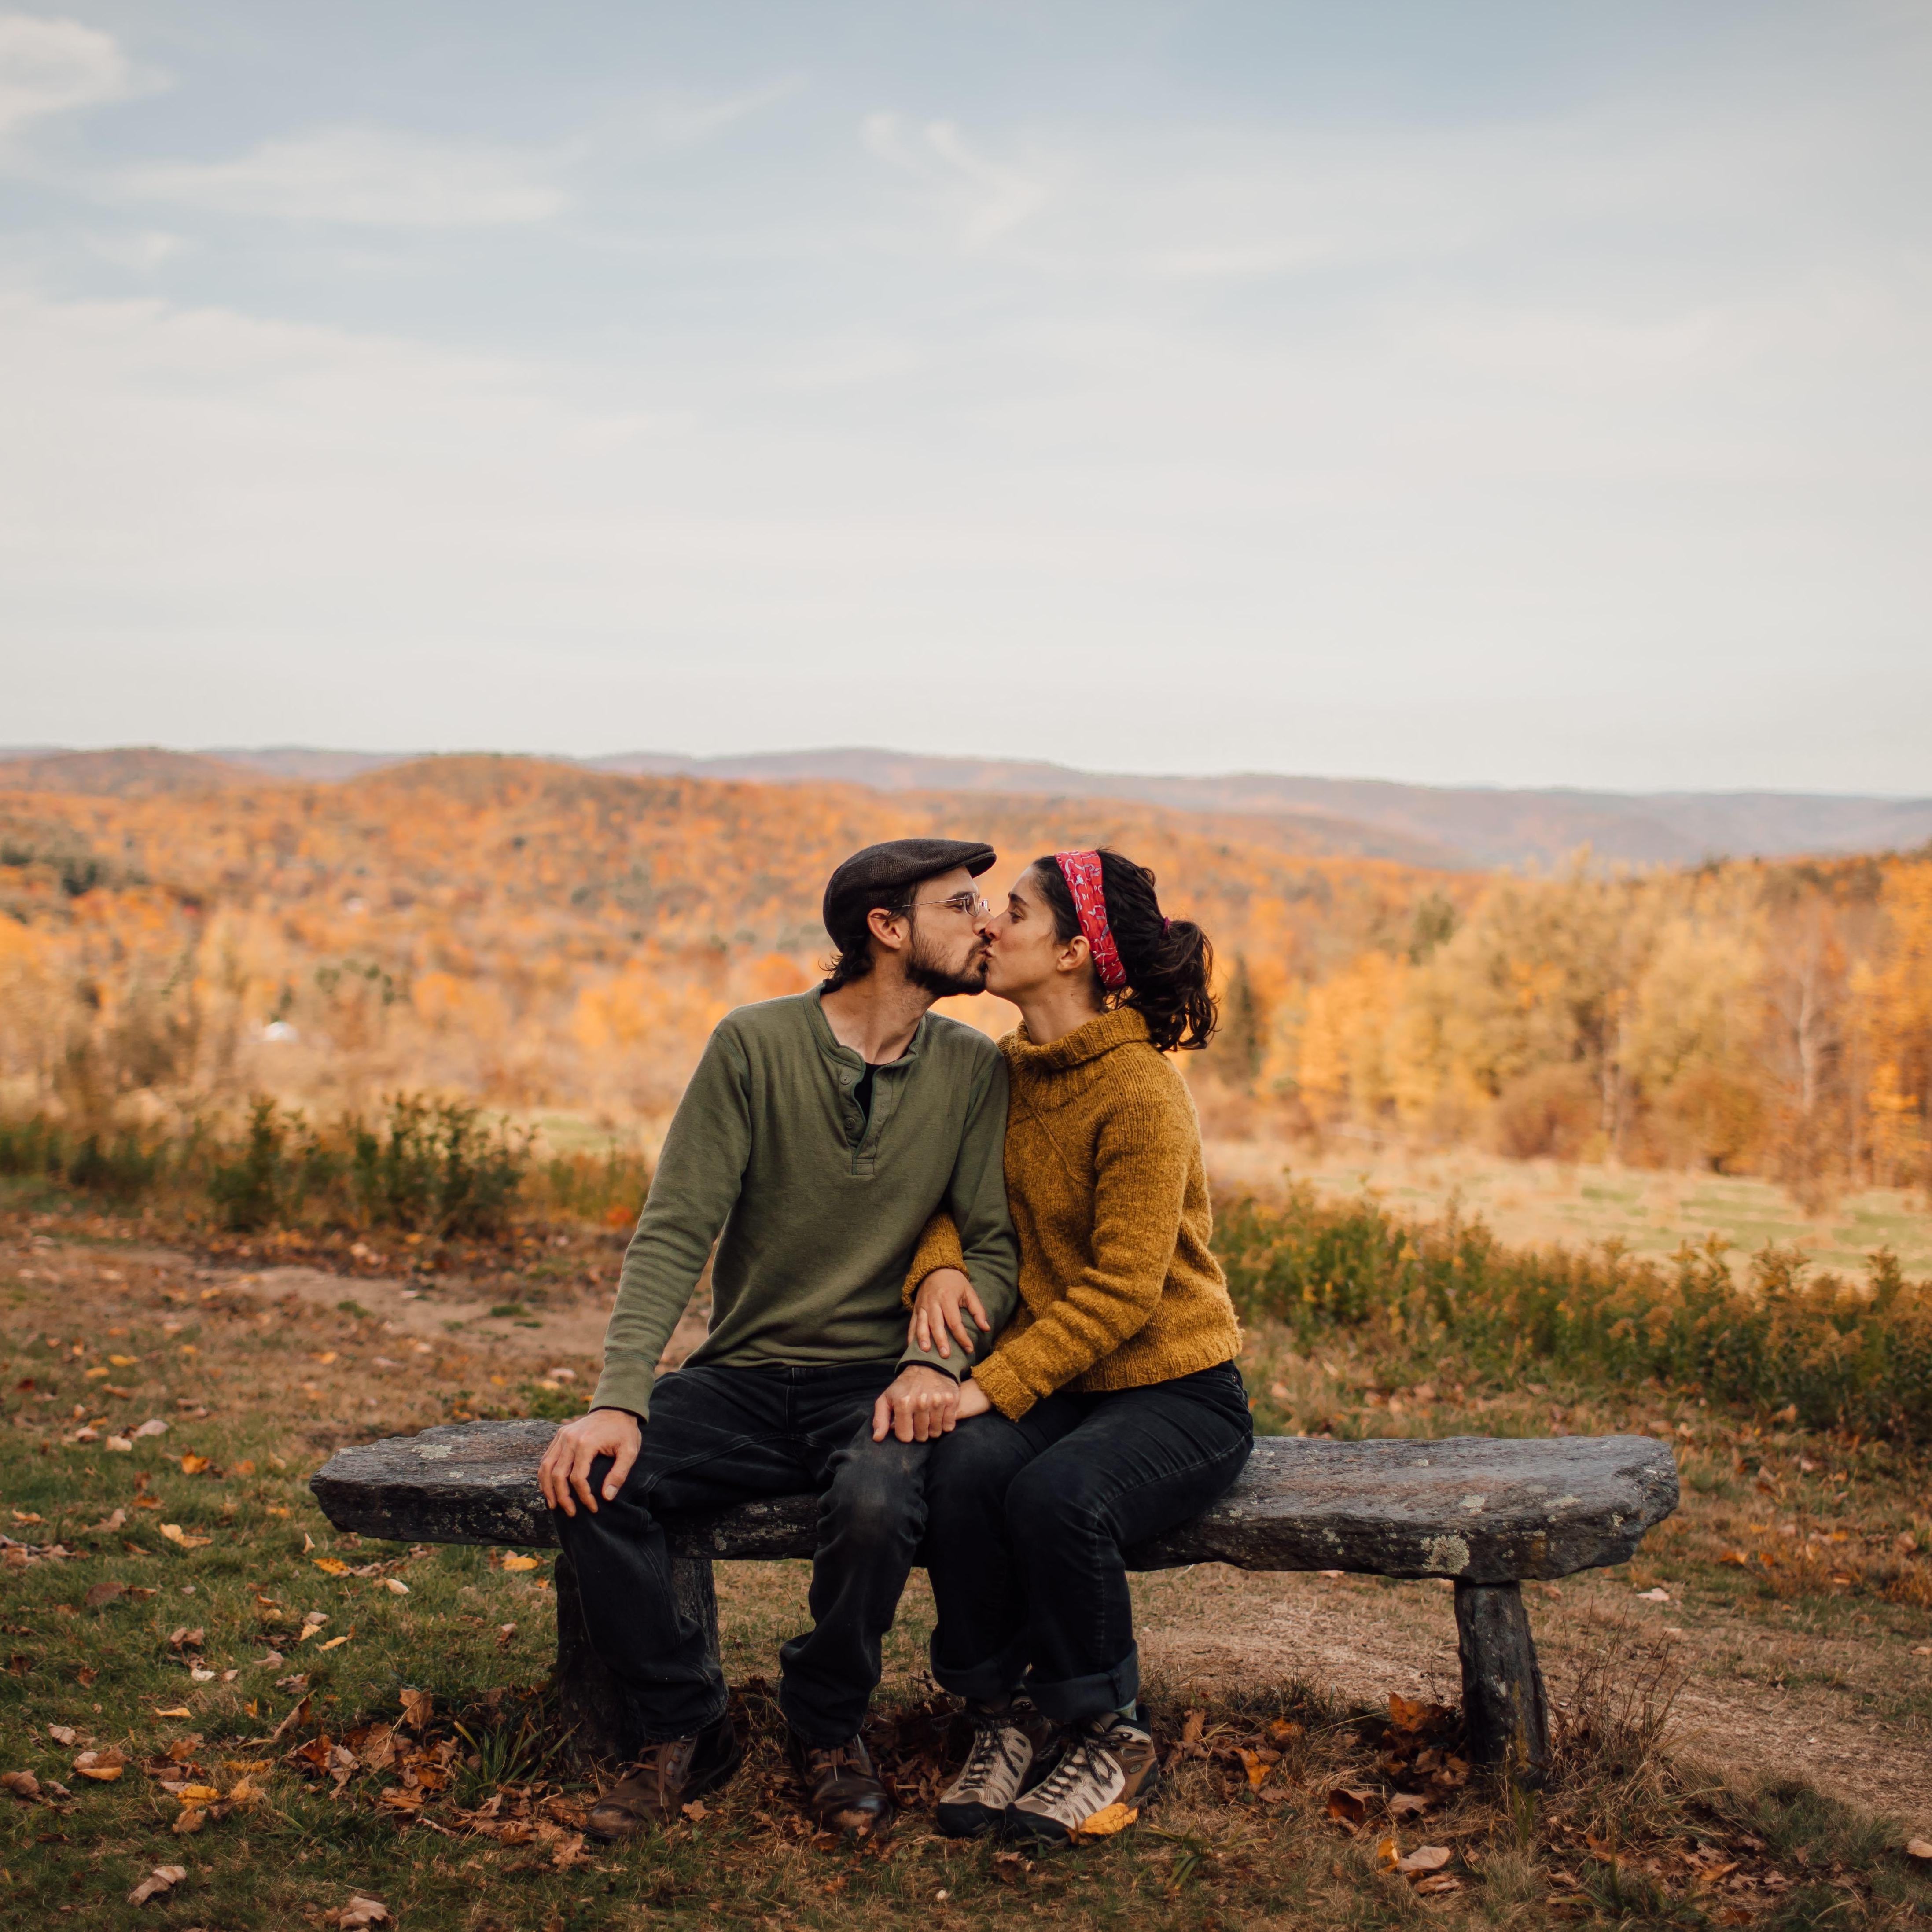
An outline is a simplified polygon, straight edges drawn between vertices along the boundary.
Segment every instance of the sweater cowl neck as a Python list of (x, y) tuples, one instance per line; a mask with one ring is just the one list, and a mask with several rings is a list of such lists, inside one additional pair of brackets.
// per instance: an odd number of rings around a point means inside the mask
[(1098, 1058), (1121, 1047), (1139, 1043), (1151, 1045), (1147, 1021), (1138, 1012), (1124, 1007), (1101, 1014), (1048, 1045), (1036, 1046), (1029, 1040), (1024, 1022), (1003, 1042), (1016, 1070), (1040, 1073), (1068, 1070)]

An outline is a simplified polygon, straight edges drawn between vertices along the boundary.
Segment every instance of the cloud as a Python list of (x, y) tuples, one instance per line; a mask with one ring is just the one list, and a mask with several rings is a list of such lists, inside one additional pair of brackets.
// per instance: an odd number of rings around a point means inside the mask
[(35, 118), (125, 98), (143, 90), (143, 85), (113, 37), (75, 20), (0, 14), (0, 135)]
[(861, 137), (868, 151), (882, 160), (926, 182), (954, 212), (962, 243), (969, 249), (980, 248), (1019, 226), (1044, 207), (1048, 198), (1045, 186), (1012, 168), (1000, 165), (974, 152), (954, 122), (938, 119), (910, 133), (898, 115), (882, 112), (868, 116), (861, 124)]
[(223, 214), (363, 226), (412, 228), (490, 226), (539, 222), (562, 211), (570, 199), (548, 176), (557, 161), (507, 148), (446, 142), (375, 128), (344, 127), (265, 142), (242, 158), (215, 163), (157, 163), (131, 170), (122, 179), (124, 188), (138, 196)]

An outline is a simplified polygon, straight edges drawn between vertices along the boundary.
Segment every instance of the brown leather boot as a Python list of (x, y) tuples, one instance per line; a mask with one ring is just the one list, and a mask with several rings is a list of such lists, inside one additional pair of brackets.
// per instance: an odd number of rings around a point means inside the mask
[(586, 1831), (592, 1838), (608, 1842), (633, 1837), (651, 1825), (670, 1824), (681, 1816), (682, 1807), (699, 1793), (724, 1783), (734, 1773), (742, 1758), (742, 1747), (728, 1713), (695, 1736), (663, 1741), (650, 1745), (631, 1772), (601, 1796), (586, 1816)]
[(856, 1736), (829, 1748), (813, 1745), (793, 1731), (788, 1733), (788, 1756), (806, 1790), (807, 1808), (820, 1831), (836, 1832), (855, 1838), (880, 1838), (890, 1830), (895, 1816), (893, 1804), (875, 1770), (862, 1737)]

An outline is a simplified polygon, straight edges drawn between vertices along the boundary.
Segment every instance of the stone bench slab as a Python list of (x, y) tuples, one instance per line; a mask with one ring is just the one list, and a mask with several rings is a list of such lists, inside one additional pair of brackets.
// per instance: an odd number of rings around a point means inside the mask
[[(1678, 1502), (1677, 1466), (1668, 1446), (1646, 1436), (1336, 1442), (1262, 1437), (1237, 1484), (1202, 1518), (1131, 1552), (1132, 1568), (1154, 1570), (1215, 1561), (1253, 1570), (1341, 1570), (1406, 1577), (1443, 1576), (1478, 1586), (1551, 1578), (1623, 1562)], [(338, 1528), (395, 1540), (548, 1546), (556, 1541), (535, 1471), (556, 1425), (540, 1420), (454, 1424), (340, 1450), (310, 1481), (321, 1508)], [(809, 1558), (814, 1550), (816, 1498), (801, 1495), (747, 1502), (720, 1511), (666, 1521), (673, 1549), (682, 1556), (722, 1558)]]

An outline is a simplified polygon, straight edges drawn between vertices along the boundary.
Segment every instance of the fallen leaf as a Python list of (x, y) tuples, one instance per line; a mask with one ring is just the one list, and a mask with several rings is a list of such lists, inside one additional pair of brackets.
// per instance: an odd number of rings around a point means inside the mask
[(152, 1417), (131, 1432), (136, 1439), (159, 1436), (166, 1433), (169, 1426), (164, 1420)]
[(238, 1779), (229, 1792), (229, 1802), (244, 1804), (260, 1800), (266, 1795), (262, 1789), (254, 1785), (247, 1778)]
[(398, 1579), (393, 1577), (386, 1577), (376, 1580), (380, 1587), (384, 1588), (396, 1596), (407, 1596), (410, 1593), (409, 1587)]
[(214, 1681), (217, 1672), (198, 1665), (190, 1666), (190, 1672), (191, 1681), (200, 1683), (203, 1683)]
[(1448, 1862), (1452, 1855), (1449, 1849), (1444, 1846), (1424, 1845), (1406, 1856), (1395, 1861), (1394, 1869), (1406, 1875), (1416, 1875), (1436, 1871)]
[(1426, 1810), (1430, 1802), (1428, 1796), (1411, 1793), (1400, 1793), (1390, 1799), (1388, 1808), (1390, 1815), (1399, 1819), (1402, 1816), (1418, 1814)]
[(1419, 1895), (1441, 1895), (1460, 1892), (1462, 1888), (1462, 1880), (1453, 1874), (1439, 1874), (1434, 1876), (1424, 1878), (1413, 1888)]
[(1191, 1710), (1186, 1713), (1181, 1742), (1185, 1745), (1196, 1745), (1201, 1742), (1204, 1726), (1204, 1714), (1198, 1710)]
[(64, 1747), (71, 1748), (76, 1742), (77, 1732), (72, 1726), (50, 1724), (47, 1727), (49, 1736), (56, 1742)]
[(16, 1510), (12, 1512), (13, 1519), (16, 1524), (25, 1526), (38, 1525), (44, 1522), (44, 1517), (38, 1513), (22, 1511)]
[(160, 1526), (160, 1532), (164, 1538), (184, 1549), (190, 1549), (206, 1546), (213, 1540), (210, 1538), (192, 1535), (184, 1532), (179, 1524), (164, 1523)]
[(682, 1814), (688, 1820), (694, 1822), (700, 1822), (707, 1814), (707, 1808), (701, 1801), (694, 1801), (681, 1806)]
[(1294, 1721), (1276, 1718), (1270, 1721), (1265, 1728), (1265, 1733), (1270, 1744), (1279, 1748), (1304, 1735), (1303, 1726)]
[(331, 1556), (312, 1559), (318, 1569), (331, 1576), (338, 1576), (347, 1574), (351, 1566), (341, 1559)]
[(1669, 1603), (1670, 1600), (1667, 1590), (1660, 1586), (1649, 1590), (1636, 1593), (1638, 1600), (1659, 1603)]
[(148, 1876), (140, 1882), (128, 1895), (128, 1902), (136, 1904), (146, 1904), (151, 1898), (166, 1892), (186, 1879), (186, 1868), (178, 1866), (164, 1865), (153, 1868)]
[(404, 1723), (420, 1732), (424, 1730), (433, 1714), (433, 1699), (430, 1693), (404, 1687), (400, 1693)]
[(187, 1706), (178, 1706), (154, 1712), (154, 1715), (160, 1719), (186, 1719), (193, 1714)]
[(95, 1781), (106, 1782), (117, 1780), (123, 1774), (124, 1766), (120, 1764), (101, 1763), (85, 1766), (76, 1763), (74, 1768), (80, 1774)]
[(519, 1555), (508, 1555), (503, 1558), (502, 1567), (506, 1571), (526, 1572), (536, 1570), (540, 1567), (539, 1559)]
[(190, 1834), (200, 1830), (207, 1821), (209, 1814), (206, 1808), (199, 1806), (191, 1806), (181, 1811), (174, 1820), (171, 1829), (175, 1834), (182, 1835)]
[(326, 1922), (341, 1928), (341, 1932), (361, 1932), (362, 1928), (390, 1924), (390, 1915), (386, 1906), (374, 1898), (353, 1893), (346, 1904), (334, 1912), (325, 1915)]
[(1076, 1835), (1082, 1838), (1098, 1838), (1114, 1835), (1136, 1822), (1138, 1810), (1115, 1802), (1091, 1816), (1079, 1826)]
[(272, 1743), (279, 1742), (290, 1731), (298, 1729), (308, 1720), (310, 1708), (310, 1699), (305, 1694), (277, 1726), (269, 1738)]
[(185, 1475), (194, 1475), (206, 1471), (210, 1466), (210, 1458), (190, 1451), (184, 1454), (180, 1459), (181, 1472)]
[(1408, 1699), (1392, 1692), (1387, 1700), (1390, 1721), (1397, 1730), (1414, 1731), (1426, 1727), (1433, 1713), (1433, 1707), (1426, 1703)]
[(578, 1832), (560, 1839), (552, 1849), (552, 1863), (556, 1869), (565, 1870), (585, 1861), (584, 1834)]
[(20, 1770), (0, 1773), (0, 1787), (8, 1790), (24, 1802), (29, 1802), (40, 1796), (40, 1781), (34, 1773), (29, 1771)]
[(1234, 1753), (1244, 1766), (1250, 1789), (1258, 1789), (1267, 1781), (1273, 1767), (1273, 1760), (1252, 1750), (1237, 1747)]
[(1376, 1794), (1360, 1788), (1342, 1786), (1332, 1790), (1327, 1801), (1326, 1814), (1330, 1819), (1352, 1828), (1364, 1822)]
[(326, 1641), (318, 1647), (318, 1654), (328, 1652), (348, 1642), (355, 1634), (353, 1628), (343, 1634)]
[(205, 1640), (205, 1629), (201, 1627), (176, 1627), (168, 1639), (169, 1646), (172, 1648), (200, 1648)]
[(91, 1586), (86, 1593), (83, 1600), (85, 1606), (90, 1609), (99, 1608), (124, 1593), (126, 1585), (117, 1581), (103, 1580)]
[(1905, 1849), (1908, 1856), (1918, 1860), (1932, 1861), (1932, 1842), (1924, 1839), (1915, 1838), (1907, 1841)]
[(133, 1441), (127, 1437), (116, 1434), (107, 1437), (103, 1446), (110, 1453), (131, 1453), (134, 1447)]
[(398, 1785), (387, 1787), (380, 1792), (379, 1802), (398, 1810), (409, 1810), (420, 1807), (424, 1801), (425, 1793), (420, 1789)]
[(108, 1516), (99, 1522), (88, 1526), (88, 1534), (110, 1533), (120, 1530), (126, 1525), (127, 1516), (125, 1509), (117, 1507)]

